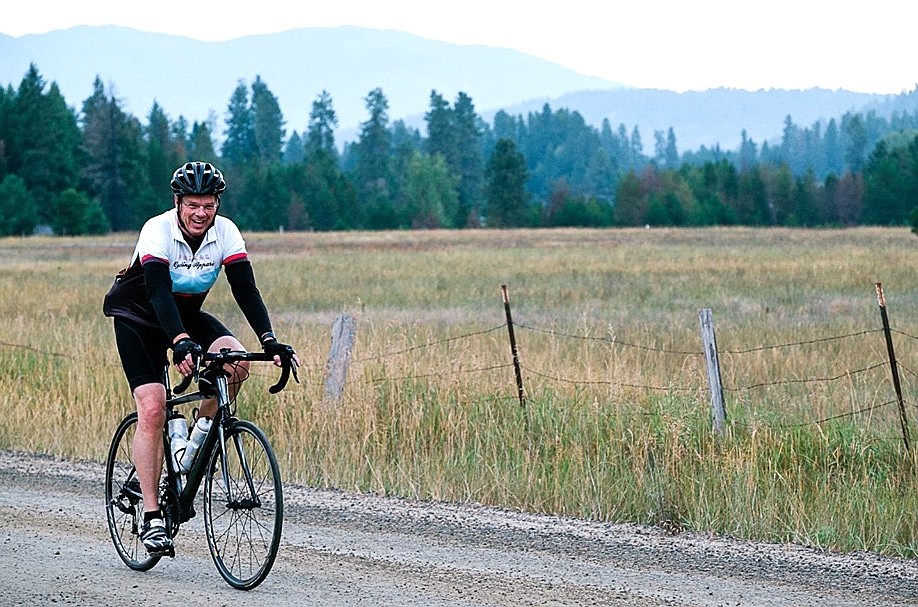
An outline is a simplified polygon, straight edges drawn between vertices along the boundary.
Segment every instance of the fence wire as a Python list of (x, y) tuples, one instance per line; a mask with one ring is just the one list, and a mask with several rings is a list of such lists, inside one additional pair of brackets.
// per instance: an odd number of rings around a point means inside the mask
[[(697, 385), (655, 385), (609, 379), (574, 378), (543, 371), (519, 362), (519, 368), (530, 376), (553, 382), (576, 386), (610, 386), (667, 393), (684, 392), (697, 392), (706, 385), (706, 377), (699, 377)], [(602, 336), (579, 334), (520, 323), (515, 323), (513, 327), (559, 339), (577, 340), (639, 350), (650, 353), (691, 357), (703, 356), (703, 349), (676, 349), (625, 341), (613, 336)], [(724, 390), (732, 393), (745, 392), (774, 386), (807, 385), (840, 381), (890, 366), (890, 361), (882, 361), (858, 368), (844, 370), (830, 375), (799, 378), (779, 378), (736, 386), (724, 386)], [(425, 351), (485, 336), (510, 327), (507, 322), (489, 328), (455, 335), (353, 360), (362, 364), (412, 356)], [(871, 329), (856, 332), (774, 344), (718, 349), (718, 353), (735, 357), (771, 350), (795, 348), (872, 335), (883, 331), (883, 329)], [(373, 383), (400, 382), (444, 377), (453, 374), (466, 375), (492, 373), (513, 368), (516, 363), (506, 362), (466, 368), (455, 364), (436, 370), (426, 370), (422, 373), (372, 378)], [(881, 409), (897, 403), (893, 400), (807, 422), (780, 424), (775, 427), (788, 428), (824, 423)], [(27, 345), (0, 341), (0, 346), (61, 358), (74, 358), (69, 355), (36, 348)], [(900, 361), (896, 361), (897, 367), (913, 378), (918, 378), (918, 373)], [(891, 328), (891, 332), (910, 340), (918, 341), (918, 337), (904, 331)], [(918, 409), (914, 402), (907, 401), (902, 404), (910, 409)], [(258, 375), (269, 375), (269, 369), (258, 369)], [(318, 369), (321, 365), (304, 365)]]

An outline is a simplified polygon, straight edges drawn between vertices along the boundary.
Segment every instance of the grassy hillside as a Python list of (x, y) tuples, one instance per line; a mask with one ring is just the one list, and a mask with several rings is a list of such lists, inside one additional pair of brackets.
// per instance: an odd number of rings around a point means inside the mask
[[(582, 230), (297, 234), (252, 234), (247, 237), (258, 280), (280, 336), (295, 345), (304, 363), (300, 383), (276, 398), (265, 392), (274, 375), (270, 368), (256, 368), (237, 405), (272, 437), (287, 479), (319, 486), (441, 500), (478, 502), (518, 509), (616, 521), (633, 521), (751, 538), (914, 556), (918, 547), (916, 457), (906, 451), (875, 290), (877, 281), (884, 285), (909, 421), (917, 415), (914, 391), (918, 326), (918, 241), (906, 229), (758, 230), (737, 228), (694, 230)], [(0, 240), (0, 390), (6, 395), (0, 447), (102, 461), (117, 420), (133, 408), (101, 302), (115, 272), (129, 260), (134, 234), (103, 238)], [(339, 312), (356, 316), (358, 332), (344, 397), (337, 403), (324, 399), (323, 382), (332, 324)], [(704, 307), (713, 312), (726, 399), (728, 432), (721, 438), (714, 431), (697, 312)], [(221, 279), (206, 304), (253, 347), (256, 343)], [(522, 369), (525, 403), (518, 399), (500, 285), (507, 285)]]

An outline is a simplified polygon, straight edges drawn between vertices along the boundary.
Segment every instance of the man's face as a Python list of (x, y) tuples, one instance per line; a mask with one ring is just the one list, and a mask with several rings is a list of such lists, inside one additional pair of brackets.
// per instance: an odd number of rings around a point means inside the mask
[(180, 227), (191, 237), (200, 237), (213, 225), (218, 205), (216, 195), (184, 195), (178, 205), (178, 211), (180, 222)]

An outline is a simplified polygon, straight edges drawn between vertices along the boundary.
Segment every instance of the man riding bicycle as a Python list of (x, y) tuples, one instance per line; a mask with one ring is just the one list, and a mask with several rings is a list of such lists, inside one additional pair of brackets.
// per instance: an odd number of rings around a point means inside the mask
[[(136, 404), (139, 419), (133, 446), (134, 458), (143, 496), (144, 512), (141, 540), (150, 554), (166, 554), (172, 551), (172, 541), (166, 529), (158, 501), (159, 485), (164, 456), (162, 432), (165, 424), (166, 398), (163, 371), (171, 347), (173, 364), (184, 377), (193, 373), (203, 348), (215, 352), (223, 348), (245, 350), (244, 346), (220, 321), (200, 308), (223, 267), (235, 300), (266, 353), (274, 355), (275, 364), (281, 365), (280, 355), (290, 353), (299, 364), (291, 347), (276, 340), (269, 315), (256, 284), (243, 239), (235, 223), (217, 213), (226, 184), (222, 173), (208, 162), (189, 162), (175, 170), (171, 182), (174, 208), (150, 219), (142, 227), (129, 266), (120, 272), (105, 299), (103, 313), (114, 318), (114, 331), (122, 365)], [(248, 375), (248, 362), (227, 369), (232, 397)], [(211, 417), (216, 411), (216, 399), (203, 400), (198, 417)]]

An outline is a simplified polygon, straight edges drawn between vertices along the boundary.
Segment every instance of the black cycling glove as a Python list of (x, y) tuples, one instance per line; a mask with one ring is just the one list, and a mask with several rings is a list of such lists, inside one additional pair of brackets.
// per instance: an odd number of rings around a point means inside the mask
[(183, 338), (173, 345), (173, 363), (178, 366), (185, 358), (190, 353), (195, 365), (202, 355), (202, 350), (201, 346), (193, 341), (189, 338)]
[(261, 338), (263, 350), (266, 354), (273, 356), (291, 357), (295, 352), (292, 346), (279, 342), (273, 334), (274, 333), (269, 333)]

